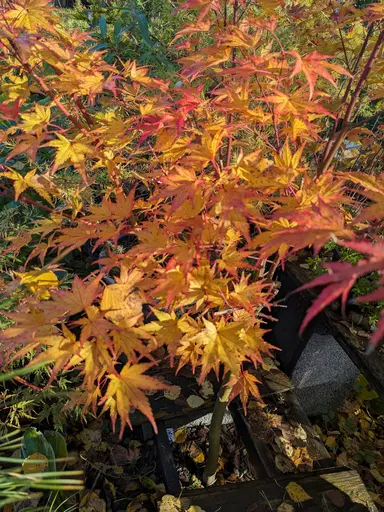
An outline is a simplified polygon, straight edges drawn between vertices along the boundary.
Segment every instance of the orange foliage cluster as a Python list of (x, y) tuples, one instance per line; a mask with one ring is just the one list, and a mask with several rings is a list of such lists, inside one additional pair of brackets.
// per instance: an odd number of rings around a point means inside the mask
[[(2, 75), (0, 117), (7, 123), (0, 136), (12, 148), (3, 167), (1, 187), (5, 195), (12, 184), (16, 199), (28, 200), (27, 192), (39, 195), (42, 207), (52, 213), (12, 241), (8, 249), (16, 254), (27, 243), (32, 247), (26, 267), (12, 277), (11, 288), (22, 286), (27, 291), (16, 312), (8, 315), (15, 323), (2, 334), (2, 346), (6, 356), (16, 358), (36, 349), (32, 364), (53, 360), (52, 379), (61, 371), (76, 367), (82, 371), (85, 408), (101, 406), (128, 426), (130, 408), (138, 408), (155, 424), (146, 391), (166, 388), (162, 382), (144, 373), (156, 362), (156, 350), (165, 345), (171, 364), (197, 368), (202, 382), (211, 370), (218, 372), (221, 365), (232, 374), (233, 392), (246, 401), (250, 392), (257, 395), (255, 379), (242, 368), (247, 361), (257, 365), (272, 347), (263, 340), (263, 316), (269, 309), (276, 291), (272, 277), (277, 265), (292, 252), (311, 245), (317, 252), (330, 238), (355, 239), (357, 226), (384, 216), (381, 182), (356, 171), (353, 178), (365, 187), (370, 205), (355, 222), (344, 206), (352, 203), (345, 186), (349, 173), (335, 171), (331, 160), (350, 130), (357, 128), (343, 111), (330, 111), (331, 94), (339, 82), (354, 84), (359, 78), (358, 70), (347, 70), (331, 57), (313, 50), (301, 55), (296, 51), (285, 51), (276, 34), (279, 24), (278, 13), (300, 20), (302, 7), (283, 10), (283, 2), (261, 2), (265, 14), (256, 13), (240, 0), (190, 0), (180, 8), (195, 11), (195, 20), (181, 29), (173, 42), (180, 51), (180, 74), (166, 81), (152, 77), (149, 70), (132, 62), (105, 63), (102, 52), (86, 49), (87, 34), (66, 32), (46, 0), (12, 0), (2, 4), (0, 15), (0, 71)], [(71, 289), (63, 289), (55, 273), (66, 256), (87, 244), (105, 249), (94, 271), (86, 279), (74, 278)], [(368, 58), (376, 50), (383, 10), (376, 5), (361, 10), (340, 11), (341, 23), (356, 18), (374, 28), (362, 68), (364, 72)], [(99, 170), (106, 170), (111, 183), (99, 205), (86, 202), (84, 192), (92, 185)], [(61, 190), (54, 173), (70, 168), (82, 177), (77, 190)], [(123, 255), (113, 249), (125, 235), (136, 241)], [(143, 303), (152, 306), (156, 319), (144, 324)], [(28, 159), (28, 170), (22, 172), (13, 164), (22, 156)], [(358, 85), (349, 87), (348, 106), (357, 95)], [(324, 141), (325, 127), (335, 124), (335, 132)], [(50, 156), (44, 165), (39, 164), (41, 152)], [(125, 178), (128, 170), (136, 180), (135, 186)], [(111, 271), (116, 276), (106, 284), (105, 275)]]

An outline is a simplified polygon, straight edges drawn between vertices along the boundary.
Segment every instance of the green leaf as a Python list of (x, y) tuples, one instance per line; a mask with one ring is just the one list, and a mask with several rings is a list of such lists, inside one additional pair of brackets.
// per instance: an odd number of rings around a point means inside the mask
[(45, 455), (49, 461), (48, 468), (49, 471), (56, 471), (55, 455), (52, 447), (45, 438), (43, 434), (34, 427), (30, 427), (24, 434), (21, 448), (21, 452), (24, 458), (26, 458), (31, 455), (35, 453), (39, 453)]
[(379, 397), (376, 391), (372, 390), (369, 390), (365, 388), (359, 393), (358, 394), (359, 398), (364, 401), (368, 401), (376, 399)]
[(153, 42), (151, 41), (148, 24), (148, 21), (144, 13), (141, 13), (137, 16), (137, 20), (139, 28), (140, 33), (144, 43), (150, 48), (154, 47), (153, 46)]
[(53, 431), (44, 431), (44, 436), (47, 441), (52, 447), (56, 459), (68, 457), (68, 453), (67, 446), (66, 442), (64, 438), (59, 432)]
[(122, 27), (122, 23), (120, 19), (119, 19), (115, 22), (114, 27), (113, 38), (115, 47), (117, 47), (119, 44), (122, 32), (121, 31)]
[(372, 400), (369, 405), (369, 410), (375, 414), (380, 415), (384, 415), (384, 399), (382, 398), (376, 398)]
[(107, 35), (107, 22), (105, 16), (101, 16), (99, 22), (99, 26), (102, 38), (105, 39), (106, 39)]
[(101, 50), (107, 48), (108, 48), (111, 46), (107, 43), (99, 43), (90, 49), (91, 52)]

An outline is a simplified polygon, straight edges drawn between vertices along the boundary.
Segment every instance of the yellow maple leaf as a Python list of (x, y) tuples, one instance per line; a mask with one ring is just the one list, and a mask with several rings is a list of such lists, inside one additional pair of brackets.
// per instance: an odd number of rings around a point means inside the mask
[(26, 286), (31, 293), (36, 293), (40, 299), (49, 299), (50, 295), (49, 290), (54, 288), (58, 288), (58, 279), (56, 275), (51, 271), (34, 270), (26, 273), (22, 273), (14, 272), (21, 279), (20, 283)]
[(201, 342), (203, 352), (201, 360), (202, 367), (199, 381), (202, 383), (211, 369), (217, 372), (221, 363), (235, 375), (239, 375), (240, 364), (243, 359), (242, 351), (243, 343), (240, 339), (239, 334), (244, 325), (242, 322), (231, 322), (226, 324), (223, 318), (216, 324), (203, 318), (205, 328), (195, 336), (196, 340)]
[(78, 134), (72, 141), (59, 133), (56, 133), (58, 139), (52, 141), (46, 144), (46, 145), (57, 149), (55, 157), (55, 169), (69, 162), (74, 165), (79, 165), (83, 163), (87, 154), (91, 152), (91, 149), (82, 134)]
[(49, 106), (47, 107), (36, 105), (35, 110), (27, 113), (21, 114), (22, 123), (21, 124), (21, 128), (27, 133), (31, 133), (37, 131), (41, 131), (49, 123), (50, 119), (51, 111)]
[(130, 409), (133, 407), (139, 410), (148, 418), (157, 434), (157, 428), (149, 401), (143, 390), (155, 390), (168, 389), (171, 387), (156, 379), (144, 374), (154, 363), (143, 363), (131, 365), (128, 362), (121, 371), (119, 375), (115, 374), (108, 375), (110, 381), (105, 395), (100, 404), (104, 404), (103, 411), (110, 410), (113, 427), (115, 429), (115, 424), (118, 414), (121, 419), (120, 437), (122, 436), (126, 423), (132, 428), (129, 417)]
[(1, 89), (2, 93), (6, 95), (6, 101), (24, 100), (28, 98), (30, 93), (29, 88), (29, 83), (27, 75), (20, 73), (20, 75), (14, 75), (11, 73), (2, 76)]
[(46, 175), (36, 175), (36, 169), (31, 170), (24, 176), (13, 169), (8, 168), (8, 170), (3, 172), (3, 176), (13, 181), (13, 185), (15, 192), (15, 198), (17, 201), (19, 197), (27, 188), (34, 188), (37, 193), (44, 198), (47, 202), (51, 203), (51, 198), (49, 192), (56, 194), (58, 190)]
[(18, 200), (19, 196), (28, 188), (33, 186), (32, 179), (35, 174), (36, 170), (31, 170), (24, 176), (12, 169), (8, 169), (10, 170), (3, 172), (3, 176), (13, 181), (14, 182), (13, 186), (15, 191), (15, 199)]
[(17, 28), (22, 28), (31, 31), (38, 27), (43, 28), (50, 29), (56, 18), (53, 14), (53, 9), (49, 5), (49, 0), (21, 0), (19, 4), (13, 4), (14, 8), (5, 13), (6, 18), (10, 24)]
[(301, 503), (305, 501), (311, 500), (312, 498), (300, 485), (294, 482), (291, 482), (287, 484), (286, 489), (291, 499), (296, 503)]

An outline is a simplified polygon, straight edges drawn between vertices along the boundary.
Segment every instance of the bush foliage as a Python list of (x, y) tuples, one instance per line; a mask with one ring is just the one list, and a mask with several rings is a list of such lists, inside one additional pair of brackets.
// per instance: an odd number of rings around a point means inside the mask
[[(10, 238), (6, 252), (15, 255), (28, 246), (28, 255), (22, 268), (5, 276), (4, 288), (9, 295), (23, 289), (16, 311), (7, 315), (14, 323), (2, 333), (2, 348), (6, 362), (33, 353), (32, 364), (52, 361), (52, 378), (73, 368), (81, 371), (83, 393), (76, 398), (87, 408), (109, 410), (113, 423), (119, 415), (123, 431), (132, 408), (138, 408), (155, 424), (146, 392), (168, 387), (147, 372), (157, 361), (158, 347), (166, 346), (166, 357), (178, 369), (189, 364), (203, 382), (209, 372), (230, 371), (231, 398), (239, 394), (245, 406), (250, 393), (258, 397), (257, 380), (247, 369), (247, 361), (257, 365), (272, 348), (262, 337), (276, 291), (273, 272), (293, 252), (309, 246), (316, 252), (332, 238), (372, 257), (359, 262), (359, 272), (383, 271), (384, 251), (380, 236), (380, 222), (384, 216), (384, 183), (379, 162), (383, 132), (380, 124), (383, 68), (379, 58), (384, 37), (382, 4), (373, 4), (358, 10), (351, 2), (335, 7), (327, 1), (287, 3), (277, 0), (260, 0), (258, 8), (238, 0), (190, 0), (180, 8), (191, 12), (172, 42), (179, 54), (177, 76), (162, 80), (134, 61), (105, 62), (103, 51), (91, 51), (86, 34), (65, 30), (47, 0), (12, 0), (2, 4), (0, 20), (1, 123), (2, 151), (1, 194), (7, 198), (35, 205), (43, 213), (33, 226)], [(345, 300), (357, 274), (353, 265), (333, 263), (332, 274), (317, 278), (329, 286), (309, 312), (308, 320), (339, 294)], [(65, 276), (67, 258), (83, 259), (89, 251), (97, 261), (84, 278), (75, 275), (69, 286)], [(384, 329), (382, 320), (372, 340), (377, 344)], [(68, 188), (64, 176), (75, 176)], [(285, 44), (289, 30), (293, 38)]]

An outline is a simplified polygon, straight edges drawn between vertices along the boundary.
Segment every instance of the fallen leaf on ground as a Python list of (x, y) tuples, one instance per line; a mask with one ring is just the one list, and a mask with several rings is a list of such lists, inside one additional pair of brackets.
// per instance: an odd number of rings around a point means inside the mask
[(104, 500), (100, 498), (96, 492), (92, 491), (87, 492), (81, 500), (79, 508), (79, 512), (106, 512), (106, 504)]
[(111, 463), (118, 466), (126, 464), (132, 461), (132, 459), (129, 454), (128, 449), (121, 445), (116, 445), (111, 448), (110, 457)]
[(201, 395), (206, 399), (214, 395), (214, 393), (213, 386), (211, 382), (207, 380), (205, 380), (202, 384), (200, 390)]
[(286, 487), (286, 491), (287, 491), (291, 499), (296, 503), (301, 503), (305, 501), (310, 500), (312, 499), (310, 495), (298, 484), (294, 482), (290, 482)]
[(279, 454), (275, 456), (275, 464), (278, 470), (279, 470), (284, 473), (287, 473), (295, 471), (295, 467), (293, 463), (286, 457), (280, 454)]
[(175, 497), (175, 496), (170, 495), (166, 495), (164, 496), (163, 496), (158, 509), (159, 512), (180, 512), (181, 508), (181, 504), (180, 499)]
[(203, 405), (205, 402), (202, 398), (196, 395), (190, 395), (187, 399), (187, 401), (188, 405), (192, 408), (197, 408)]
[(337, 442), (335, 437), (333, 436), (328, 436), (326, 439), (325, 444), (327, 447), (333, 450), (336, 449), (337, 445)]
[(369, 470), (371, 471), (370, 472), (375, 479), (380, 483), (383, 484), (384, 482), (384, 477), (377, 468), (373, 468)]
[(175, 400), (180, 396), (181, 392), (181, 387), (179, 386), (174, 386), (170, 389), (166, 389), (164, 392), (164, 397), (170, 400)]
[(332, 504), (338, 508), (343, 508), (345, 504), (345, 495), (341, 492), (335, 489), (333, 489), (326, 492), (326, 496), (328, 497)]
[(295, 512), (295, 511), (294, 507), (290, 504), (286, 503), (281, 503), (277, 509), (277, 512)]
[(336, 461), (336, 465), (339, 466), (348, 466), (348, 456), (346, 452), (342, 452), (341, 454), (337, 456)]
[(24, 474), (41, 473), (45, 471), (48, 467), (48, 458), (43, 454), (37, 452), (32, 454), (26, 458), (23, 464), (23, 470)]
[(187, 437), (187, 432), (183, 427), (175, 432), (174, 439), (175, 437), (175, 442), (179, 444), (179, 443), (183, 443), (186, 441)]

